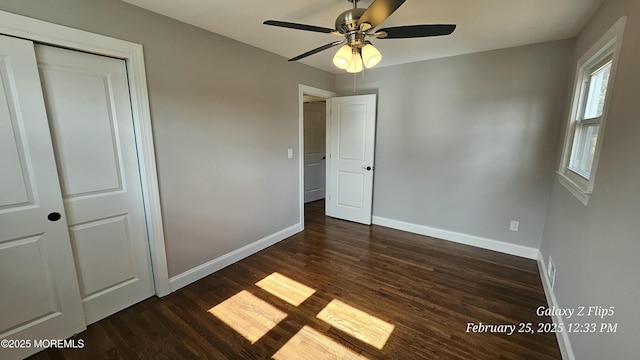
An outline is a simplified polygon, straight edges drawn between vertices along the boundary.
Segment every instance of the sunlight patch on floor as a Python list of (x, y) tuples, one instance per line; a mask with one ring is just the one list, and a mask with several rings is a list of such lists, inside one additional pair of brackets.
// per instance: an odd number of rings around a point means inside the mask
[(283, 347), (279, 349), (277, 353), (273, 355), (273, 359), (280, 360), (288, 360), (292, 359), (301, 360), (312, 360), (339, 359), (350, 360), (354, 359), (367, 360), (367, 358), (349, 349), (308, 326), (305, 326), (288, 341)]
[(287, 314), (283, 312), (247, 291), (243, 290), (223, 302), (208, 310), (208, 312), (215, 316), (229, 326), (248, 340), (253, 344), (273, 328), (281, 321), (286, 318)]
[(293, 280), (277, 272), (275, 272), (259, 281), (256, 285), (264, 290), (294, 306), (298, 306), (312, 295), (314, 294), (316, 290)]
[(379, 349), (383, 348), (394, 329), (393, 325), (367, 313), (342, 302), (334, 299), (324, 308), (318, 313), (317, 317), (327, 323), (353, 337)]

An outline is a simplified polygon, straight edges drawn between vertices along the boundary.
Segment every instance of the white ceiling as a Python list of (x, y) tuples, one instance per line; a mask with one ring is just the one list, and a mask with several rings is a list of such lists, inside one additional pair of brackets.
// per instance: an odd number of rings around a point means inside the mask
[[(424, 24), (458, 24), (457, 30), (450, 36), (414, 39), (381, 39), (372, 41), (384, 56), (378, 67), (529, 44), (570, 38), (577, 35), (603, 0), (408, 0), (379, 27)], [(268, 26), (261, 24), (266, 20), (279, 20), (333, 28), (337, 15), (353, 6), (346, 0), (121, 0), (135, 5), (286, 57), (291, 58), (312, 49), (340, 39), (333, 35)], [(300, 61), (311, 66), (334, 73), (344, 72), (333, 66), (331, 59), (337, 47), (311, 56)], [(368, 7), (373, 0), (361, 0), (358, 7)]]

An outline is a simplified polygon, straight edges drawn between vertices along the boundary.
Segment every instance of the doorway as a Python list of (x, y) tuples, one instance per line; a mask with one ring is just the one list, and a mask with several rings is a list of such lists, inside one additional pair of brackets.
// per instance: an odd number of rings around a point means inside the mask
[(299, 147), (301, 155), (299, 159), (299, 199), (300, 227), (304, 230), (304, 209), (306, 190), (310, 188), (306, 186), (306, 147), (305, 129), (311, 124), (305, 124), (305, 98), (325, 102), (325, 145), (324, 150), (326, 155), (325, 168), (325, 215), (370, 226), (372, 217), (373, 183), (377, 94), (373, 94), (341, 97), (336, 97), (332, 92), (300, 85), (299, 90)]
[(305, 95), (304, 108), (304, 148), (302, 154), (304, 158), (304, 203), (306, 204), (324, 199), (326, 192), (326, 100), (324, 99)]
[[(304, 230), (304, 211), (306, 200), (314, 199), (319, 200), (324, 198), (324, 190), (326, 182), (326, 166), (322, 166), (327, 162), (321, 158), (326, 156), (326, 148), (319, 139), (320, 135), (326, 140), (326, 122), (329, 116), (328, 105), (328, 99), (335, 97), (335, 93), (325, 90), (304, 85), (299, 85), (299, 149), (300, 154), (299, 159), (299, 187), (300, 191), (299, 198), (299, 207), (300, 225)], [(305, 104), (308, 110), (311, 107), (315, 113), (314, 118), (308, 122), (305, 122)], [(324, 111), (320, 111), (318, 108), (324, 105)], [(308, 138), (313, 134), (312, 139)], [(324, 119), (317, 118), (323, 116)], [(325, 179), (320, 179), (323, 175)]]

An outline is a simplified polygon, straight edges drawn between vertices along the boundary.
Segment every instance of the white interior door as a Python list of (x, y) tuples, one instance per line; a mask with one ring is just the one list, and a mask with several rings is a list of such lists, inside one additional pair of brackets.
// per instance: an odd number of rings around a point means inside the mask
[(154, 290), (134, 132), (125, 61), (117, 59), (37, 44), (36, 51), (59, 175), (76, 269), (87, 325), (154, 295)]
[(330, 149), (327, 177), (329, 195), (328, 198), (327, 215), (338, 218), (371, 225), (372, 208), (376, 109), (376, 95), (358, 95), (360, 96), (339, 97), (331, 99)]
[(325, 197), (326, 167), (326, 102), (310, 102), (304, 104), (304, 187), (304, 202), (306, 203), (326, 198)]
[(41, 349), (33, 349), (33, 339), (64, 339), (85, 329), (85, 320), (83, 314), (63, 203), (42, 94), (33, 45), (30, 41), (0, 36), (0, 339), (18, 339), (31, 341), (31, 347), (22, 349), (0, 348), (0, 359), (22, 358)]

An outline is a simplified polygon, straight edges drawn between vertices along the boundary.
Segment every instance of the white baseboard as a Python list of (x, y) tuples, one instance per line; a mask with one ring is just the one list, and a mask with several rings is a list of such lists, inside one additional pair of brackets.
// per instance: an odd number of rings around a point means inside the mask
[(445, 230), (430, 227), (381, 217), (373, 216), (372, 221), (374, 224), (423, 235), (464, 244), (491, 250), (535, 260), (538, 258), (538, 249), (531, 247), (508, 243), (501, 241)]
[(299, 223), (292, 226), (265, 237), (243, 247), (221, 256), (208, 262), (182, 273), (169, 279), (171, 290), (172, 292), (203, 278), (219, 270), (245, 258), (278, 242), (296, 234), (303, 230), (303, 226)]
[[(551, 308), (561, 308), (558, 303), (550, 283), (547, 271), (547, 265), (541, 252), (538, 253), (537, 261), (540, 275), (548, 305)], [(556, 332), (556, 336), (563, 360), (575, 360), (575, 356), (573, 352), (567, 332), (563, 331), (564, 332)], [(564, 324), (564, 321), (561, 315), (553, 315), (552, 319), (555, 324)], [(565, 329), (567, 328), (563, 325)]]

